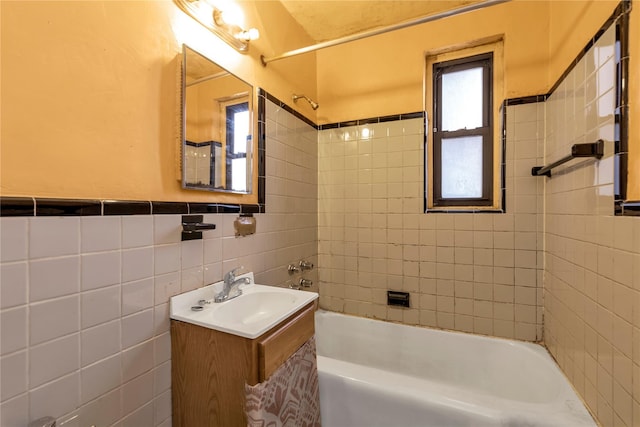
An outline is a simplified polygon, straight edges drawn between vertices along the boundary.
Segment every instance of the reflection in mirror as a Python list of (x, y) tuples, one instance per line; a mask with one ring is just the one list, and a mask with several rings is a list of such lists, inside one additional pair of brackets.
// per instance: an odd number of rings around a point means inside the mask
[(252, 179), (253, 127), (252, 121), (253, 91), (252, 86), (187, 46), (183, 44), (183, 151), (182, 178), (183, 188), (250, 194), (252, 187)]

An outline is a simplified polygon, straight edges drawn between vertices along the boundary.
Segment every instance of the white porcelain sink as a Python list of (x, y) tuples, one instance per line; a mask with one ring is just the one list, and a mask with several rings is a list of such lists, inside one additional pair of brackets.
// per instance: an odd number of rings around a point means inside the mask
[(306, 305), (318, 298), (318, 293), (255, 284), (252, 272), (237, 277), (250, 277), (251, 284), (241, 285), (242, 295), (227, 301), (220, 303), (203, 304), (204, 309), (200, 311), (195, 311), (191, 308), (198, 305), (199, 300), (212, 300), (215, 294), (222, 289), (222, 282), (217, 283), (182, 294), (171, 298), (170, 318), (252, 339), (261, 335)]

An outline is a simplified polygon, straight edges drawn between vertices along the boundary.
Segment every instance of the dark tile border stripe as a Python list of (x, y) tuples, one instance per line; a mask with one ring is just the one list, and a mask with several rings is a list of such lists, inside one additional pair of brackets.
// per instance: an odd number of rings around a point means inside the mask
[(507, 209), (506, 204), (506, 157), (507, 135), (506, 129), (507, 127), (507, 113), (506, 102), (501, 108), (502, 113), (501, 116), (501, 143), (502, 141), (501, 166), (500, 168), (501, 172), (501, 191), (502, 199), (501, 204), (503, 213), (506, 213)]
[(103, 200), (103, 215), (151, 215), (151, 202), (145, 201), (127, 201), (107, 200)]
[(225, 204), (220, 204), (218, 207), (218, 212), (221, 213), (240, 213), (241, 209), (241, 205)]
[(229, 213), (265, 213), (265, 204), (236, 204), (148, 201), (91, 200), (77, 199), (68, 199), (17, 197), (0, 197), (0, 217), (30, 216), (106, 216), (186, 214)]
[(267, 92), (260, 88), (258, 88), (258, 128), (257, 130), (258, 140), (258, 201), (259, 205), (263, 206), (262, 213), (266, 208), (266, 100)]
[(405, 113), (401, 114), (367, 118), (335, 123), (325, 124), (317, 126), (317, 130), (323, 130), (341, 128), (347, 127), (380, 123), (421, 118), (425, 119), (426, 115), (424, 111), (419, 111), (417, 112)]
[(620, 206), (621, 210), (622, 210), (621, 214), (627, 216), (640, 216), (640, 201), (632, 201), (634, 202), (628, 201), (630, 202), (621, 203)]
[(2, 197), (0, 200), (0, 216), (35, 216), (35, 199), (31, 198), (11, 197)]
[(97, 216), (102, 215), (102, 204), (100, 200), (64, 199), (51, 199), (35, 198), (35, 216)]
[(513, 106), (527, 104), (531, 103), (544, 102), (547, 100), (550, 95), (548, 93), (543, 95), (537, 95), (506, 99), (503, 104), (503, 106)]
[(151, 203), (152, 209), (151, 214), (189, 214), (189, 210), (188, 203), (184, 202), (160, 202), (152, 201)]
[(615, 202), (614, 211), (615, 215), (634, 215), (633, 211), (624, 207), (627, 196), (628, 178), (628, 136), (629, 112), (629, 93), (628, 89), (629, 73), (629, 13), (632, 6), (630, 2), (620, 4), (626, 6), (625, 11), (616, 22), (616, 42), (619, 46), (616, 50), (616, 79), (617, 83), (615, 121), (615, 152), (614, 167), (615, 171), (614, 186)]
[(198, 214), (219, 213), (218, 207), (219, 205), (215, 203), (189, 203), (189, 214)]
[(261, 206), (259, 205), (250, 205), (246, 204), (240, 206), (240, 213), (253, 213), (251, 214), (257, 213), (261, 213)]

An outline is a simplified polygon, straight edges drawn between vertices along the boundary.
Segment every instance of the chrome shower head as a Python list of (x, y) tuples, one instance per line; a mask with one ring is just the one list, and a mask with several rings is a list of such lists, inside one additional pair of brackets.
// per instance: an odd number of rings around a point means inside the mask
[(297, 100), (301, 98), (306, 100), (311, 106), (313, 110), (317, 110), (319, 108), (319, 104), (314, 101), (307, 96), (305, 95), (297, 95), (295, 94), (291, 96), (294, 103), (298, 101)]

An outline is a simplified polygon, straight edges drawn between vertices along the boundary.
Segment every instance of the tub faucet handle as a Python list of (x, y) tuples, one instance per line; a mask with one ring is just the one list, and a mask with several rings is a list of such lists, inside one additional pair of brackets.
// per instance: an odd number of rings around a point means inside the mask
[(309, 279), (307, 279), (301, 278), (299, 281), (299, 285), (302, 287), (311, 287), (313, 283), (313, 281)]
[(301, 270), (309, 270), (313, 269), (314, 265), (314, 264), (308, 261), (302, 260), (299, 262), (299, 266)]
[(300, 290), (301, 286), (299, 283), (291, 282), (290, 282), (288, 287), (291, 289), (298, 290)]
[(289, 264), (287, 268), (289, 275), (292, 275), (301, 271), (301, 268), (293, 264)]

